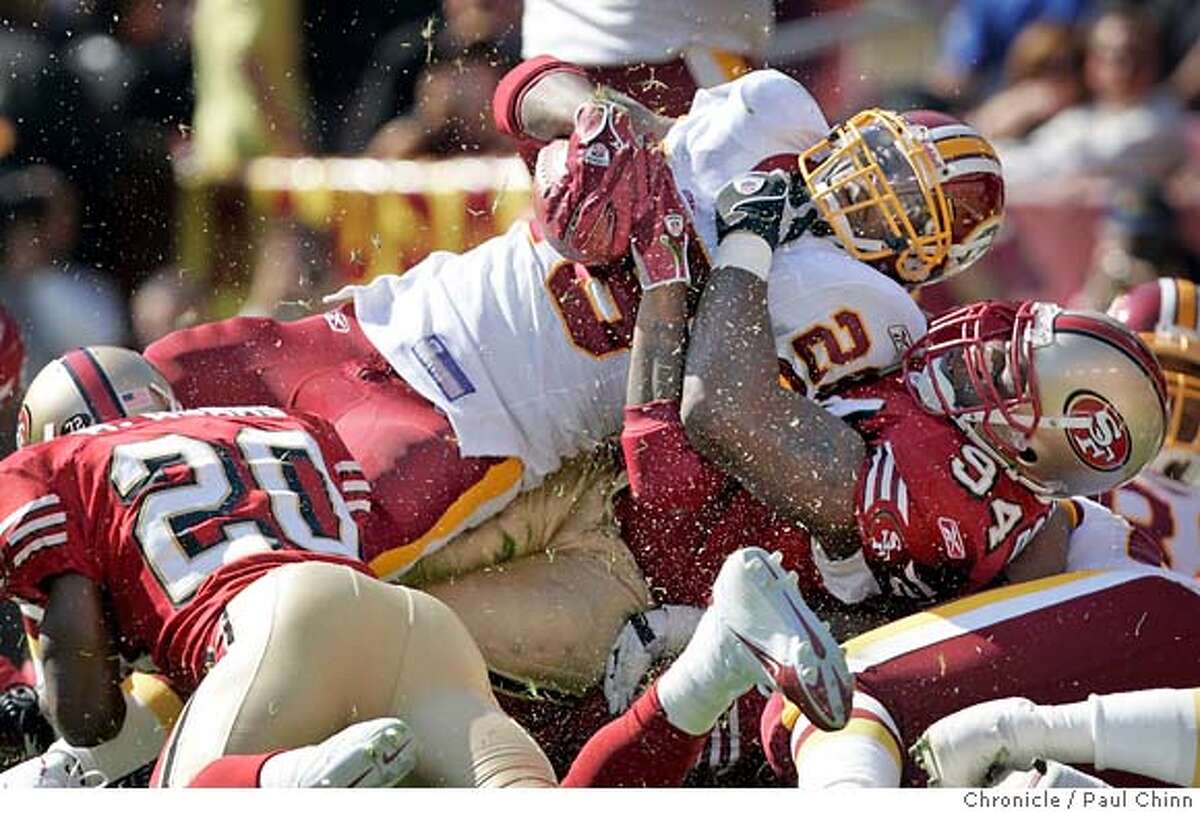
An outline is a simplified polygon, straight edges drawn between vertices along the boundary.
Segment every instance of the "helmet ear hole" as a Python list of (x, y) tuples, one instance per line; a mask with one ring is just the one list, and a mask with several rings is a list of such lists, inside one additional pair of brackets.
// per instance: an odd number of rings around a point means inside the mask
[(1031, 448), (1025, 448), (1019, 452), (1018, 456), (1022, 462), (1032, 465), (1037, 463), (1038, 457), (1036, 451)]

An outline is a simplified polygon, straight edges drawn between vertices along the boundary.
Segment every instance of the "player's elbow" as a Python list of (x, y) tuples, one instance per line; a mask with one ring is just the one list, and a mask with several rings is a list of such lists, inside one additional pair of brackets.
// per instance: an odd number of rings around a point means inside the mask
[(83, 708), (78, 708), (64, 714), (61, 708), (55, 719), (55, 725), (64, 740), (69, 744), (76, 747), (94, 747), (116, 739), (121, 731), (124, 721), (125, 708), (123, 701), (118, 707), (108, 707), (104, 704)]
[(704, 453), (736, 446), (741, 430), (741, 419), (745, 413), (737, 407), (737, 392), (733, 388), (707, 385), (700, 378), (689, 376), (685, 381), (680, 409), (680, 417), (689, 442), (695, 448)]

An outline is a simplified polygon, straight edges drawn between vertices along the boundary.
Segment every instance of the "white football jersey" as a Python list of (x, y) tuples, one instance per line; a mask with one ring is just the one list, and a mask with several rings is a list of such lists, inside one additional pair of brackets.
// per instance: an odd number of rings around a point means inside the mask
[(526, 0), (522, 19), (522, 51), (526, 58), (549, 55), (584, 66), (625, 66), (642, 62), (663, 63), (697, 49), (708, 49), (752, 57), (763, 50), (772, 35), (774, 16), (771, 0), (657, 0)]
[(1104, 495), (1103, 502), (1134, 525), (1142, 529), (1161, 545), (1167, 556), (1170, 569), (1190, 577), (1200, 577), (1200, 490), (1166, 477), (1156, 472), (1146, 470), (1132, 481), (1117, 489)]
[[(794, 387), (811, 393), (849, 375), (893, 367), (909, 344), (925, 334), (927, 320), (902, 286), (853, 258), (827, 239), (804, 237), (776, 250), (768, 283), (768, 299), (778, 356), (788, 362), (795, 374)], [(693, 208), (696, 231), (712, 254), (717, 244), (714, 205), (717, 193), (735, 175), (751, 170), (770, 157), (797, 154), (826, 136), (830, 127), (815, 100), (800, 83), (775, 70), (761, 70), (712, 89), (698, 91), (687, 116), (674, 125), (665, 138), (673, 175), (681, 193)]]
[[(463, 255), (435, 252), (402, 276), (383, 276), (366, 285), (346, 288), (332, 299), (351, 299), (365, 335), (412, 387), (446, 413), (457, 434), (464, 454), (518, 457), (525, 465), (524, 487), (531, 487), (569, 458), (621, 429), (632, 326), (640, 291), (631, 273), (593, 277), (562, 258), (549, 244), (534, 237), (528, 225), (520, 224)], [(777, 349), (793, 370), (792, 386), (806, 392), (868, 369), (894, 366), (906, 343), (924, 334), (925, 319), (904, 289), (822, 239), (804, 238), (777, 250), (768, 292)], [(690, 114), (673, 127), (668, 137), (673, 172), (696, 210), (698, 233), (714, 249), (713, 198), (725, 181), (776, 154), (794, 153), (826, 132), (825, 120), (802, 86), (776, 71), (761, 71), (697, 96)]]

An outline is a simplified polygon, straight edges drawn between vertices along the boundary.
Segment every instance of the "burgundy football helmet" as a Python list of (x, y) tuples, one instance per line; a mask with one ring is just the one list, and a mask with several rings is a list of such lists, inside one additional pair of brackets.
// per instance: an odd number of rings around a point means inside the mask
[(1154, 352), (1163, 368), (1170, 405), (1170, 417), (1163, 449), (1150, 465), (1156, 471), (1194, 486), (1200, 486), (1200, 317), (1198, 313), (1196, 284), (1184, 279), (1164, 278), (1139, 285), (1113, 301), (1108, 313), (1136, 332)]
[(827, 138), (800, 154), (800, 169), (812, 199), (838, 240), (850, 254), (910, 288), (934, 282), (963, 271), (987, 253), (998, 232), (1003, 215), (1004, 185), (999, 161), (990, 143), (973, 128), (945, 114), (923, 110), (898, 113), (874, 109), (859, 113), (831, 131)]

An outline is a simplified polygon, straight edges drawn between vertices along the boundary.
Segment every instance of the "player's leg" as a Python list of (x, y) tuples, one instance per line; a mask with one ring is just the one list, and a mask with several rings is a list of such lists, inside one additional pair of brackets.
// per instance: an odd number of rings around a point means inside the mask
[(719, 718), (740, 696), (758, 684), (777, 686), (833, 729), (845, 724), (852, 683), (840, 650), (828, 632), (805, 605), (792, 575), (780, 568), (777, 559), (754, 547), (733, 553), (724, 564), (713, 587), (713, 604), (702, 618), (689, 644), (653, 686), (623, 715), (596, 734), (580, 754), (563, 784), (577, 786), (680, 784)]
[(396, 374), (382, 357), (377, 354), (312, 372), (293, 393), (291, 406), (315, 413), (331, 421), (370, 484), (373, 504), (387, 515), (392, 532), (365, 540), (363, 557), (381, 578), (392, 580), (457, 535), (497, 513), (520, 492), (524, 470), (520, 459), (463, 455), (456, 434), (447, 417)]
[(421, 783), (432, 786), (501, 787), (550, 787), (556, 783), (551, 765), (531, 737), (499, 708), (489, 684), (486, 664), (463, 624), (444, 603), (423, 592), (363, 579), (363, 593), (385, 591), (391, 604), (404, 607), (411, 621), (403, 665), (393, 692), (392, 710), (408, 722), (419, 744), (420, 755), (414, 777)]
[[(230, 754), (263, 755), (320, 743), (355, 722), (389, 716), (393, 678), (401, 669), (408, 630), (405, 616), (390, 606), (368, 606), (357, 593), (356, 570), (326, 563), (302, 563), (277, 568), (248, 585), (225, 606), (221, 626), (226, 652), (201, 682), (186, 705), (155, 769), (158, 785), (185, 786), (213, 761)], [(374, 625), (361, 625), (358, 618), (369, 610), (386, 615), (378, 624), (390, 624), (389, 634), (371, 637)]]
[(1092, 695), (1084, 702), (1044, 706), (1023, 698), (1007, 698), (976, 705), (947, 716), (930, 727), (914, 747), (914, 756), (937, 784), (947, 786), (973, 785), (1000, 768), (1029, 770), (1038, 758), (1124, 771), (1183, 786), (1197, 786), (1197, 777), (1199, 689), (1151, 689), (1106, 695)]
[(579, 695), (599, 684), (613, 643), (629, 616), (649, 608), (650, 596), (639, 568), (618, 534), (609, 509), (609, 496), (623, 481), (610, 456), (587, 455), (569, 462), (537, 488), (523, 493), (499, 514), (456, 538), (453, 543), (418, 563), (408, 582), (443, 600), (460, 617), (483, 652), (490, 670), (515, 684)]
[[(929, 725), (955, 711), (1001, 694), (1023, 694), (1045, 704), (1079, 701), (1091, 691), (1114, 692), (1152, 686), (1200, 685), (1199, 633), (1191, 620), (1200, 609), (1200, 596), (1192, 583), (1151, 568), (1136, 570), (1068, 574), (979, 594), (897, 621), (846, 642), (846, 651), (856, 670), (859, 690), (850, 726), (830, 736), (812, 733), (804, 716), (793, 709), (780, 715), (780, 725), (792, 728), (791, 751), (802, 787), (923, 782), (925, 775), (904, 752)], [(937, 771), (981, 783), (999, 744), (993, 737), (961, 738), (980, 747), (941, 750)]]

